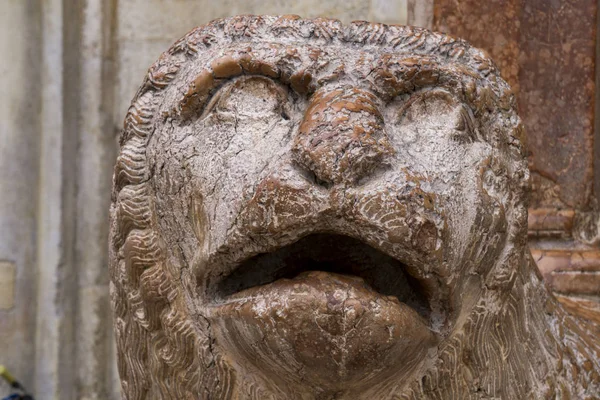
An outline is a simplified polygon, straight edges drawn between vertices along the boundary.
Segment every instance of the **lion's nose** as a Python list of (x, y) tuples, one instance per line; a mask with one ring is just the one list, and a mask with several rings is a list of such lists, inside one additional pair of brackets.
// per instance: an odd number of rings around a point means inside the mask
[(319, 180), (332, 184), (354, 182), (366, 176), (379, 165), (386, 156), (395, 153), (385, 133), (384, 120), (378, 108), (378, 99), (372, 93), (355, 88), (347, 88), (321, 89), (313, 95), (294, 142), (293, 155), (297, 162), (314, 173)]

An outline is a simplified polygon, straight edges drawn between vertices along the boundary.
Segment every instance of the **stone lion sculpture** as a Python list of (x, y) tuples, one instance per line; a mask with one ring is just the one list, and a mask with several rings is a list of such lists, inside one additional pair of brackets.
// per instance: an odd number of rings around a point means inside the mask
[(193, 30), (167, 50), (150, 69), (126, 116), (115, 173), (111, 212), (110, 267), (120, 378), (125, 399), (596, 399), (600, 394), (600, 346), (589, 325), (565, 313), (543, 284), (527, 248), (528, 171), (523, 148), (523, 132), (512, 93), (487, 55), (461, 40), (417, 28), (357, 22), (347, 25), (328, 19), (305, 20), (294, 16), (242, 16), (215, 21)]

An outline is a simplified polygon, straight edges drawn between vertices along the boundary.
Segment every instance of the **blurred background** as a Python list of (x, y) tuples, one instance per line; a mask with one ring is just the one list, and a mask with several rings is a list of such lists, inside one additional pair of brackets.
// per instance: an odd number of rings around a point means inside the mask
[[(247, 0), (0, 0), (0, 78), (4, 85), (0, 99), (0, 361), (39, 399), (120, 399), (118, 378), (116, 373), (108, 289), (107, 240), (112, 167), (117, 153), (117, 140), (127, 107), (150, 64), (174, 42), (193, 27), (221, 17), (245, 13), (335, 17), (345, 22), (360, 20), (421, 26), (460, 36), (489, 52), (518, 96), (520, 112), (527, 131), (533, 191), (529, 224), (532, 253), (549, 285), (567, 309), (600, 323), (600, 259), (597, 197), (600, 193), (600, 138), (596, 94), (597, 32), (598, 0)], [(0, 397), (9, 394), (9, 387), (0, 383)]]

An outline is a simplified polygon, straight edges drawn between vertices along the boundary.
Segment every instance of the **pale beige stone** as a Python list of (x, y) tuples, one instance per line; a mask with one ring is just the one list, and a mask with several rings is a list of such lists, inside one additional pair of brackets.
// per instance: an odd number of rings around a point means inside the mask
[(372, 0), (370, 21), (392, 24), (406, 24), (408, 17), (408, 0)]
[(0, 310), (6, 310), (11, 309), (14, 305), (14, 300), (16, 272), (16, 268), (14, 263), (5, 261), (0, 261)]

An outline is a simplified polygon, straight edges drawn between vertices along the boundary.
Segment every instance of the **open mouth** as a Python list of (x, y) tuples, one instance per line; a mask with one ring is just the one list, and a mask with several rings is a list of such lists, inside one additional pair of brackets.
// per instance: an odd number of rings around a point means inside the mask
[(291, 384), (301, 386), (311, 382), (324, 390), (345, 391), (355, 388), (366, 388), (383, 381), (407, 375), (427, 358), (428, 350), (436, 346), (438, 337), (432, 323), (435, 319), (427, 282), (414, 277), (415, 268), (357, 239), (343, 235), (327, 233), (313, 233), (294, 242), (260, 254), (255, 254), (231, 266), (230, 271), (209, 285), (212, 299), (207, 309), (218, 342), (237, 363), (282, 379)]
[(290, 280), (296, 282), (304, 282), (317, 271), (321, 281), (331, 280), (331, 288), (343, 275), (345, 284), (363, 286), (383, 297), (391, 297), (408, 306), (425, 319), (429, 319), (431, 309), (429, 303), (426, 288), (408, 273), (404, 263), (356, 239), (343, 235), (320, 233), (307, 236), (291, 244), (271, 252), (256, 255), (242, 262), (228, 275), (216, 284), (216, 303), (224, 303), (262, 295), (271, 289), (276, 290), (279, 284), (289, 284)]

